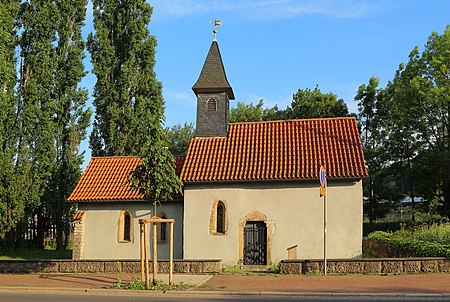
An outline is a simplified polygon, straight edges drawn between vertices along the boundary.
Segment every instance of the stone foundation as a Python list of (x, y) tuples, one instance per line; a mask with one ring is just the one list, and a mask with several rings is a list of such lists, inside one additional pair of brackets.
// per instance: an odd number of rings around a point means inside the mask
[[(141, 270), (140, 261), (136, 260), (107, 260), (103, 261), (95, 260), (9, 260), (4, 260), (0, 262), (0, 273), (115, 273), (119, 271), (126, 273), (140, 273)], [(211, 259), (213, 260), (174, 260), (174, 268), (173, 273), (180, 274), (215, 274), (221, 272), (221, 260)], [(158, 273), (169, 273), (169, 260), (158, 260)], [(151, 273), (153, 267), (150, 262), (149, 268)]]
[[(450, 273), (450, 259), (435, 257), (437, 258), (378, 258), (344, 259), (339, 259), (327, 260), (327, 273), (332, 274), (403, 274), (426, 273)], [(323, 273), (323, 260), (296, 260), (290, 259), (280, 261), (280, 274), (316, 274)]]

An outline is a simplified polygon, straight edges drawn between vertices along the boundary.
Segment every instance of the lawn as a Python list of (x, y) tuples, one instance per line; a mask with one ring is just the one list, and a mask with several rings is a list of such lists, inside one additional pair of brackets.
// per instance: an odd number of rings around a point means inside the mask
[(23, 249), (15, 251), (4, 250), (0, 249), (0, 260), (21, 260), (52, 259), (72, 259), (72, 250), (57, 251), (54, 247), (47, 246), (41, 249), (35, 248)]

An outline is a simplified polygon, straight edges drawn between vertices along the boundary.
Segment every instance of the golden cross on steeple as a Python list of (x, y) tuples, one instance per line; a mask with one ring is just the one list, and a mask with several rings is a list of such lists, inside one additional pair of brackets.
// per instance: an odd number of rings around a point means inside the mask
[(216, 27), (218, 26), (222, 26), (222, 22), (219, 20), (209, 21), (210, 24), (214, 24), (214, 27), (213, 32), (214, 36), (213, 41), (217, 41), (216, 37), (217, 33), (218, 32)]

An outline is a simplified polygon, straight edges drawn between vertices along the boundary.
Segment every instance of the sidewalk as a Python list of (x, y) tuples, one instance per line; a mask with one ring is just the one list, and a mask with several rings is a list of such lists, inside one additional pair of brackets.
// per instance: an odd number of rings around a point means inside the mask
[(214, 276), (196, 289), (199, 291), (213, 291), (217, 292), (226, 291), (237, 292), (294, 293), (315, 294), (319, 293), (326, 294), (422, 294), (443, 294), (450, 297), (450, 274), (425, 274), (421, 275), (395, 275), (391, 276), (365, 275), (319, 276), (295, 275), (255, 275), (251, 276), (239, 275), (220, 275)]
[[(360, 275), (328, 276), (282, 275), (216, 275), (212, 276), (206, 275), (190, 275), (180, 274), (174, 276), (174, 282), (181, 282), (190, 284), (195, 287), (184, 293), (218, 295), (242, 294), (269, 295), (313, 295), (322, 294), (327, 295), (342, 294), (359, 295), (363, 294), (421, 295), (437, 295), (450, 297), (450, 274), (399, 275), (395, 276), (364, 276)], [(47, 290), (99, 290), (114, 289), (117, 282), (117, 274), (0, 274), (0, 290), (34, 289)], [(139, 275), (122, 274), (121, 277), (124, 282), (128, 282)], [(159, 278), (167, 281), (168, 275), (160, 274)]]
[[(26, 288), (39, 289), (113, 289), (117, 288), (118, 276), (117, 274), (101, 274), (97, 273), (87, 274), (72, 274), (50, 273), (43, 273), (39, 274), (0, 274), (0, 289)], [(174, 282), (182, 282), (196, 287), (206, 282), (211, 276), (207, 275), (198, 275), (174, 274), (173, 279)], [(140, 274), (126, 274), (122, 273), (120, 277), (121, 277), (123, 283), (127, 283), (136, 278), (140, 278)], [(158, 279), (162, 279), (166, 283), (168, 283), (168, 274), (158, 274)]]

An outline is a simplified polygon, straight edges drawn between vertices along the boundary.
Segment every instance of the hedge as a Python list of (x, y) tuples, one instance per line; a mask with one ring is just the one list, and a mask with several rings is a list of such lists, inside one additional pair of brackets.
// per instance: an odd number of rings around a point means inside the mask
[(403, 232), (391, 233), (381, 231), (377, 231), (368, 235), (368, 239), (375, 241), (386, 243), (409, 251), (413, 253), (417, 256), (432, 257), (443, 257), (450, 258), (450, 245), (448, 245), (432, 242), (412, 239), (402, 235)]

